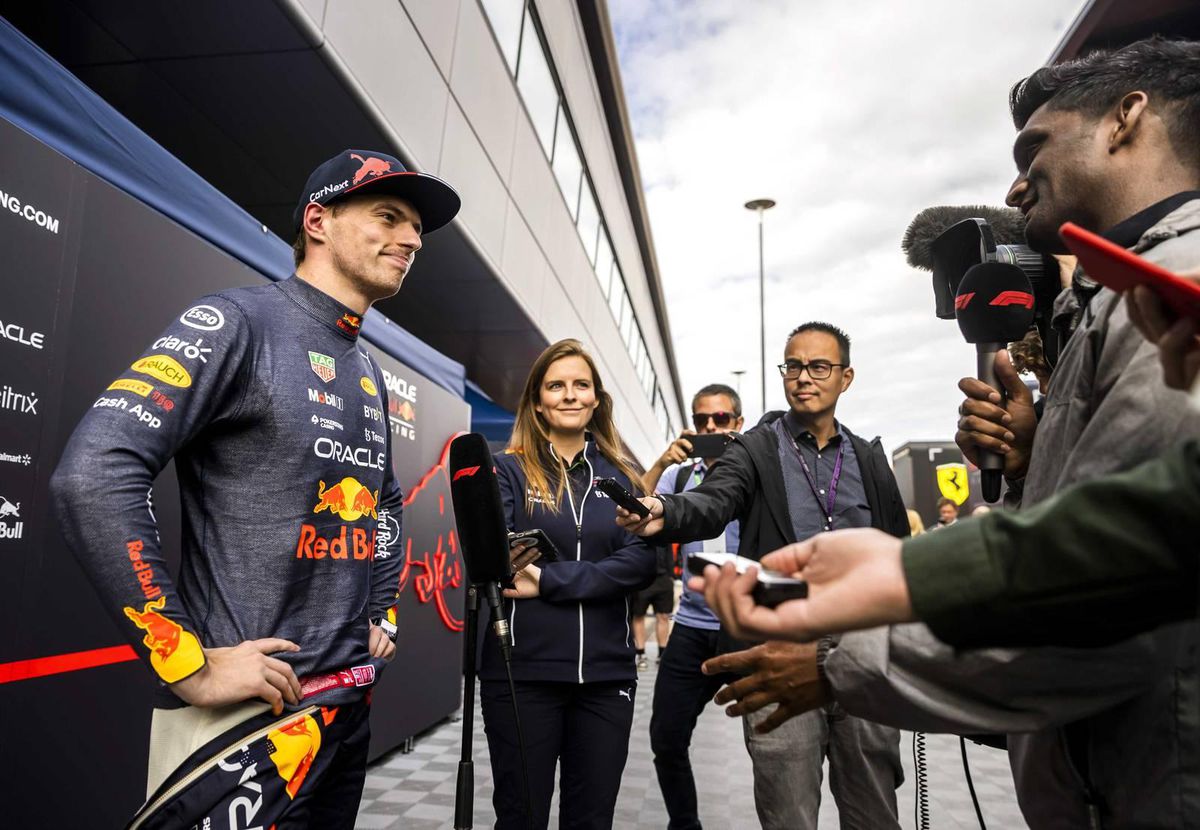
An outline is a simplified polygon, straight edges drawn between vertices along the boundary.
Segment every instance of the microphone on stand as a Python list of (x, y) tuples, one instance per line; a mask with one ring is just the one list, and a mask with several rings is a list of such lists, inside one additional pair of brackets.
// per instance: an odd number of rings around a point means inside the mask
[[(977, 378), (1000, 392), (1003, 400), (1005, 387), (997, 381), (994, 365), (997, 352), (1006, 348), (1009, 342), (1020, 340), (1034, 323), (1034, 294), (1030, 281), (1018, 266), (998, 262), (986, 262), (969, 267), (959, 284), (954, 303), (956, 320), (966, 341), (977, 346)], [(1000, 454), (990, 451), (980, 451), (981, 481), (984, 499), (992, 503), (999, 500), (1004, 462)]]
[(492, 455), (486, 440), (480, 433), (457, 436), (451, 443), (449, 455), (450, 486), (457, 530), (468, 578), (466, 633), (464, 645), (464, 697), (461, 756), (456, 784), (455, 829), (470, 830), (473, 826), (473, 725), (476, 673), (476, 623), (478, 615), (478, 593), (481, 589), (490, 609), (493, 629), (498, 639), (505, 664), (521, 758), (523, 788), (526, 816), (530, 829), (534, 826), (525, 745), (511, 663), (512, 642), (508, 620), (504, 618), (500, 589), (513, 587), (507, 528)]
[(452, 442), (449, 455), (450, 484), (457, 529), (469, 583), (482, 591), (491, 611), (493, 627), (507, 662), (511, 654), (511, 640), (508, 622), (502, 613), (500, 587), (512, 587), (512, 573), (508, 542), (508, 534), (491, 451), (484, 436), (476, 432), (456, 437)]

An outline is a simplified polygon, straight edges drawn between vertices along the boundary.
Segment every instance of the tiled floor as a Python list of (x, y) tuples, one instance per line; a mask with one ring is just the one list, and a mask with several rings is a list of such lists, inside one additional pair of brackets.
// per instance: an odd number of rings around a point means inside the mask
[[(356, 827), (416, 830), (453, 827), (455, 783), (460, 750), (461, 720), (442, 725), (417, 739), (412, 753), (395, 752), (380, 759), (369, 771)], [(758, 826), (753, 804), (751, 766), (744, 749), (740, 720), (727, 718), (714, 704), (701, 717), (693, 740), (692, 760), (700, 796), (701, 816), (707, 830), (741, 830)], [(629, 830), (667, 827), (667, 817), (654, 773), (648, 738), (651, 696), (655, 674), (653, 657), (650, 670), (641, 673), (629, 756), (616, 809), (615, 827)], [(957, 737), (930, 735), (925, 740), (931, 827), (944, 830), (979, 826), (966, 785)], [(967, 742), (970, 768), (987, 826), (1006, 829), (1026, 827), (1017, 808), (1006, 756), (1003, 752)], [(474, 826), (488, 828), (495, 821), (491, 806), (492, 781), (481, 718), (476, 707), (474, 747), (475, 773)], [(904, 733), (901, 746), (907, 778), (899, 793), (901, 826), (909, 830), (915, 827), (913, 812), (914, 784), (912, 734)], [(825, 784), (819, 824), (821, 830), (834, 830), (839, 827), (836, 807)], [(557, 798), (551, 814), (557, 816)]]

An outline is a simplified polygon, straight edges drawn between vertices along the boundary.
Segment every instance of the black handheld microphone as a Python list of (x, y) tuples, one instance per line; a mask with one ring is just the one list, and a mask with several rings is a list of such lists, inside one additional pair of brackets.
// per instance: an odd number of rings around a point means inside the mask
[[(997, 352), (1023, 337), (1034, 323), (1034, 295), (1030, 281), (1019, 267), (1004, 263), (988, 262), (972, 266), (962, 278), (955, 300), (955, 314), (961, 331), (968, 343), (975, 344), (977, 352), (977, 377), (1004, 396), (1005, 388), (996, 380), (995, 361)], [(981, 480), (984, 500), (994, 503), (1000, 498), (1003, 458), (995, 452), (983, 451), (980, 455)]]
[(491, 610), (493, 626), (507, 661), (511, 648), (509, 627), (501, 608), (500, 587), (512, 587), (512, 572), (507, 538), (508, 532), (491, 452), (483, 435), (476, 433), (457, 436), (451, 443), (449, 457), (450, 486), (458, 534), (470, 584), (482, 589)]

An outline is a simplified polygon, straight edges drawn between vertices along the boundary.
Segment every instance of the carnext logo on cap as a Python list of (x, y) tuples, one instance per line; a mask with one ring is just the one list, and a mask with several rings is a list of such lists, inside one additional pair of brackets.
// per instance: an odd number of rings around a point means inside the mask
[(349, 179), (342, 182), (328, 185), (311, 194), (309, 198), (310, 202), (316, 201), (327, 196), (338, 192), (346, 188), (349, 184)]

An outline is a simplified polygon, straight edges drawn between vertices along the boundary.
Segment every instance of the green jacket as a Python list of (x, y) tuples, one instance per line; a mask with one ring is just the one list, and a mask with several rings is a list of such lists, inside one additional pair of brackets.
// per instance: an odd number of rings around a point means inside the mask
[(1134, 470), (1077, 485), (1025, 512), (996, 512), (905, 541), (902, 561), (914, 610), (940, 640), (959, 648), (1106, 645), (1161, 625), (1197, 616), (1200, 545), (1200, 442), (1194, 441)]

